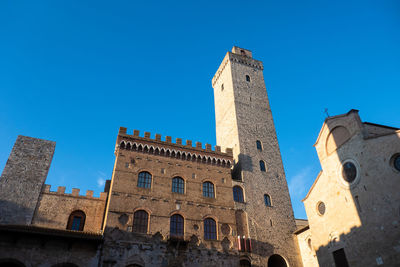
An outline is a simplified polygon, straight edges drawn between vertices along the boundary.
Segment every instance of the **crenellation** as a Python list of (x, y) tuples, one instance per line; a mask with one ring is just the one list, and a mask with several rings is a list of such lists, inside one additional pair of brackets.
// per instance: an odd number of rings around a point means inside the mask
[(125, 127), (120, 127), (119, 130), (119, 134), (126, 134), (127, 132), (127, 128)]
[(64, 186), (58, 186), (57, 191), (57, 193), (61, 194), (65, 194), (66, 187)]
[(86, 190), (86, 194), (84, 195), (80, 195), (80, 189), (76, 188), (72, 188), (72, 189), (71, 193), (65, 193), (66, 191), (66, 187), (64, 186), (59, 186), (57, 187), (57, 191), (51, 191), (51, 185), (45, 184), (43, 187), (42, 194), (49, 194), (62, 196), (71, 197), (75, 197), (92, 199), (96, 199), (105, 200), (107, 197), (107, 192), (100, 192), (100, 197), (94, 197), (94, 191), (92, 190)]
[(71, 192), (72, 196), (79, 196), (80, 190), (81, 189), (73, 188), (72, 190), (72, 194)]
[(196, 142), (196, 148), (202, 149), (202, 143), (200, 142)]
[[(215, 146), (215, 150), (212, 150), (212, 146), (208, 143), (204, 149), (201, 142), (195, 142), (195, 146), (193, 148), (193, 144), (192, 140), (186, 140), (186, 145), (183, 145), (182, 138), (177, 138), (175, 143), (172, 142), (172, 136), (166, 136), (164, 141), (161, 140), (161, 134), (156, 134), (154, 139), (150, 139), (150, 132), (145, 132), (145, 137), (139, 137), (139, 130), (133, 130), (134, 134), (132, 135), (127, 134), (119, 132), (119, 136), (122, 138), (118, 138), (117, 143), (117, 147), (122, 143), (120, 142), (125, 142), (125, 145), (128, 146), (128, 149), (131, 149), (133, 145), (139, 146), (140, 142), (146, 141), (149, 150), (152, 145), (155, 148), (154, 144), (161, 144), (175, 147), (181, 149), (188, 149), (196, 151), (200, 151), (209, 153), (216, 154), (223, 156), (230, 156), (232, 153), (232, 149), (228, 148), (225, 149), (225, 152), (222, 151), (220, 146)], [(146, 144), (142, 143), (142, 147), (146, 146)], [(133, 144), (130, 140), (134, 139)]]

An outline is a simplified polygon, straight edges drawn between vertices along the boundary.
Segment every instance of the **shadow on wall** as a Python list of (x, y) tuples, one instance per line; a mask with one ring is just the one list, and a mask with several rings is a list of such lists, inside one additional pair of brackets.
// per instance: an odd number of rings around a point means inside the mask
[[(158, 266), (202, 266), (205, 264), (212, 266), (237, 266), (241, 260), (251, 262), (251, 254), (247, 252), (238, 252), (236, 244), (229, 244), (226, 240), (210, 242), (207, 246), (201, 242), (199, 236), (193, 235), (187, 240), (176, 238), (167, 238), (158, 232), (153, 235), (147, 234), (139, 234), (115, 228), (106, 227), (104, 238), (104, 244), (102, 262), (104, 267), (117, 265), (128, 266), (132, 264), (139, 266), (151, 265)], [(272, 245), (268, 243), (251, 240), (252, 247), (258, 248), (251, 253), (266, 257), (271, 254), (274, 249)], [(287, 265), (276, 265), (273, 261), (271, 267), (284, 267)], [(222, 246), (223, 251), (217, 250), (217, 246)], [(256, 267), (256, 264), (250, 265)]]
[(323, 237), (329, 240), (324, 246), (315, 247), (318, 260), (320, 266), (331, 266), (334, 262), (337, 267), (356, 266), (372, 266), (376, 265), (395, 266), (400, 262), (400, 218), (399, 213), (400, 193), (400, 169), (396, 170), (394, 163), (394, 158), (400, 151), (399, 129), (385, 126), (361, 122), (357, 111), (353, 110), (346, 114), (328, 118), (325, 123), (329, 130), (324, 149), (317, 148), (323, 171), (328, 179), (328, 187), (324, 196), (320, 195), (321, 200), (316, 208), (320, 216), (315, 218), (326, 228), (322, 231), (330, 231), (329, 236)]
[[(26, 214), (32, 214), (32, 210), (30, 208), (24, 207), (13, 202), (12, 202), (5, 200), (0, 199), (0, 224), (16, 224), (16, 222), (20, 222), (24, 220), (25, 224), (30, 224), (32, 219), (31, 216), (27, 216)], [(21, 214), (23, 217), (25, 213), (26, 216), (23, 218), (21, 218)]]

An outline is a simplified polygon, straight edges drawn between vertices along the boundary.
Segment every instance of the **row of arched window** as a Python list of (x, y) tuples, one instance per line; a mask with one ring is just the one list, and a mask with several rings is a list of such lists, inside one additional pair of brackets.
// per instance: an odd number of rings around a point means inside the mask
[[(244, 202), (244, 198), (243, 189), (239, 186), (234, 186), (233, 189), (233, 197), (235, 202)], [(264, 202), (267, 207), (271, 207), (272, 205), (271, 198), (268, 194), (264, 194)]]
[(119, 147), (121, 149), (131, 150), (146, 153), (163, 156), (176, 158), (189, 161), (193, 161), (202, 163), (215, 165), (225, 167), (231, 167), (231, 161), (223, 159), (212, 158), (209, 156), (193, 154), (189, 152), (182, 151), (178, 151), (162, 148), (145, 145), (127, 142), (123, 140), (120, 142)]
[[(149, 214), (144, 210), (137, 210), (134, 214), (132, 231), (138, 233), (147, 233), (148, 231)], [(184, 237), (184, 218), (179, 214), (175, 214), (170, 217), (170, 237)], [(204, 239), (209, 240), (217, 240), (217, 228), (216, 221), (212, 218), (207, 218), (203, 220), (204, 230)]]
[[(138, 182), (137, 186), (143, 188), (151, 188), (152, 180), (152, 176), (149, 172), (143, 171), (138, 174)], [(179, 177), (174, 177), (172, 180), (172, 192), (182, 194), (186, 193), (185, 192), (185, 182), (183, 178)], [(207, 182), (203, 182), (203, 195), (204, 197), (215, 198), (215, 194), (214, 185), (212, 182), (206, 181)]]

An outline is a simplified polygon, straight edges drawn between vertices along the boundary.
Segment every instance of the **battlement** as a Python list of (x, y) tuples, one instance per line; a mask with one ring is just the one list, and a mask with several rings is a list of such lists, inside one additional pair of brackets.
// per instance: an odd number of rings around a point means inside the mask
[(123, 127), (120, 127), (118, 135), (116, 147), (122, 149), (132, 150), (141, 152), (145, 152), (158, 155), (165, 156), (175, 157), (179, 159), (191, 160), (205, 163), (209, 163), (229, 167), (233, 165), (233, 153), (231, 148), (226, 148), (225, 152), (222, 152), (220, 146), (215, 146), (213, 151), (211, 144), (206, 144), (204, 149), (201, 142), (196, 142), (194, 147), (192, 140), (186, 140), (186, 144), (184, 145), (181, 138), (177, 138), (175, 143), (172, 142), (172, 136), (165, 136), (165, 141), (161, 140), (161, 135), (156, 133), (154, 139), (151, 138), (151, 132), (145, 132), (143, 137), (139, 136), (139, 130), (133, 130), (133, 135), (127, 134), (127, 128)]
[(47, 193), (61, 196), (74, 197), (85, 198), (90, 199), (94, 199), (103, 200), (105, 201), (107, 197), (107, 193), (105, 192), (100, 192), (100, 197), (93, 197), (94, 190), (88, 190), (86, 191), (86, 195), (80, 195), (80, 189), (74, 188), (72, 190), (71, 194), (69, 194), (65, 193), (65, 191), (66, 187), (62, 186), (57, 187), (57, 191), (50, 191), (51, 187), (51, 185), (45, 184), (43, 188), (42, 193)]
[(255, 68), (261, 70), (263, 70), (263, 64), (260, 60), (255, 60), (252, 56), (252, 51), (235, 46), (232, 48), (232, 52), (227, 52), (221, 64), (212, 79), (212, 86), (214, 87), (226, 66), (229, 61), (249, 66), (250, 67)]

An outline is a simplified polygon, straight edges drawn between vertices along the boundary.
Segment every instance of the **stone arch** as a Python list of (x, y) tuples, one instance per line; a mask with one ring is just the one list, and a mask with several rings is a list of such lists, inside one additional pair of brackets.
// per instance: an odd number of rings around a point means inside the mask
[(350, 133), (346, 127), (342, 126), (337, 126), (331, 130), (327, 138), (326, 143), (326, 151), (328, 155), (334, 152), (338, 148), (350, 139)]
[(247, 258), (241, 258), (240, 261), (240, 267), (251, 267), (251, 263), (249, 259)]
[(127, 150), (131, 150), (131, 146), (132, 146), (130, 142), (127, 142), (126, 147)]
[(137, 149), (137, 144), (135, 143), (133, 143), (132, 147), (133, 148), (131, 149), (136, 151)]
[(269, 257), (268, 262), (268, 267), (288, 267), (288, 265), (285, 259), (281, 256), (277, 254), (273, 254), (273, 255)]
[(125, 141), (121, 141), (119, 146), (121, 149), (125, 149), (126, 144)]
[(125, 262), (125, 266), (128, 267), (144, 267), (145, 265), (145, 263), (143, 259), (137, 254), (133, 254), (135, 255), (131, 255)]

